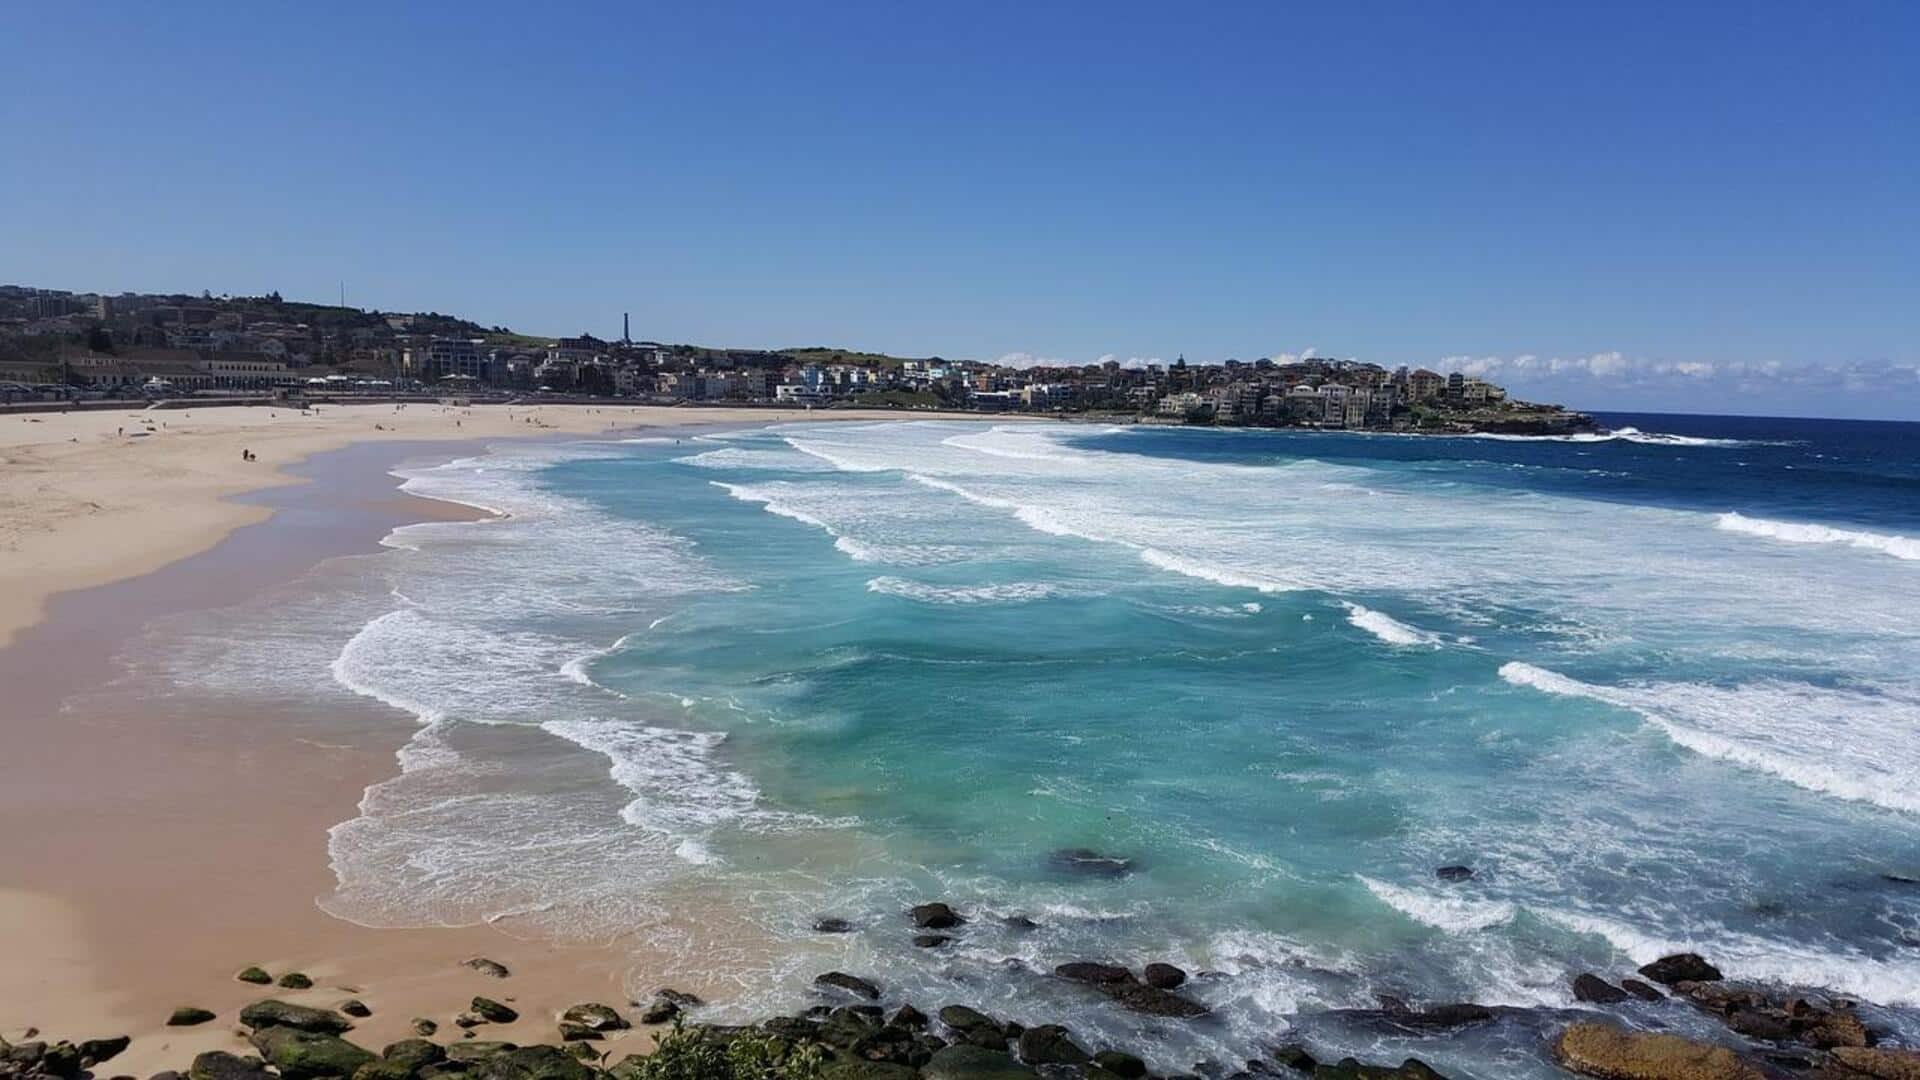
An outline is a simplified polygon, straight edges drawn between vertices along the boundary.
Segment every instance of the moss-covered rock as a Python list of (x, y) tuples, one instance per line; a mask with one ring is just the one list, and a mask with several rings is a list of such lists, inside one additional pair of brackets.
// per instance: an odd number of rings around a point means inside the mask
[(274, 999), (268, 999), (245, 1006), (240, 1015), (241, 1023), (250, 1028), (285, 1027), (317, 1033), (338, 1035), (352, 1029), (352, 1022), (332, 1011), (287, 1003)]
[(275, 1067), (285, 1080), (326, 1080), (330, 1078), (351, 1078), (364, 1066), (376, 1060), (374, 1054), (335, 1035), (277, 1026), (258, 1029), (249, 1037), (268, 1064)]
[(240, 981), (260, 985), (270, 984), (273, 980), (272, 976), (265, 970), (257, 966), (249, 966), (238, 973), (235, 978)]
[(313, 982), (310, 977), (300, 972), (289, 972), (278, 979), (276, 984), (282, 988), (299, 990), (312, 988)]
[(593, 1070), (555, 1046), (530, 1046), (486, 1058), (470, 1067), (467, 1074), (477, 1080), (592, 1080)]
[(1035, 1080), (1039, 1075), (1036, 1070), (1017, 1063), (1006, 1053), (969, 1045), (956, 1045), (940, 1050), (921, 1070), (922, 1080)]
[(268, 1072), (259, 1058), (248, 1056), (244, 1057), (221, 1051), (210, 1051), (198, 1055), (191, 1064), (188, 1075), (191, 1080), (273, 1080), (273, 1074)]
[(193, 1026), (207, 1022), (216, 1018), (216, 1014), (209, 1010), (195, 1006), (182, 1006), (173, 1010), (167, 1022), (167, 1026)]

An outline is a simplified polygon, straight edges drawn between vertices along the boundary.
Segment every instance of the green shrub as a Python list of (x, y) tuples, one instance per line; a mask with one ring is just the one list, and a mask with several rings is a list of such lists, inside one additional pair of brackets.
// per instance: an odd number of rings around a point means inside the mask
[(703, 1028), (686, 1026), (676, 1019), (671, 1031), (655, 1036), (656, 1048), (650, 1056), (630, 1058), (614, 1070), (621, 1080), (819, 1080), (825, 1058), (820, 1046), (812, 1044), (797, 1045), (779, 1037), (757, 1032), (745, 1032), (725, 1041), (716, 1038)]

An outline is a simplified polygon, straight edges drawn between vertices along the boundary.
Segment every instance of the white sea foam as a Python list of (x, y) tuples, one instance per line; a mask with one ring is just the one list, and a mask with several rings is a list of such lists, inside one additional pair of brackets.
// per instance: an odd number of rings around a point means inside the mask
[(1439, 635), (1403, 623), (1383, 613), (1348, 601), (1344, 606), (1348, 612), (1349, 623), (1372, 634), (1387, 644), (1398, 646), (1439, 646), (1442, 640)]
[(1708, 956), (1729, 976), (1739, 979), (1801, 987), (1826, 988), (1882, 1004), (1900, 1006), (1920, 1006), (1920, 959), (1874, 957), (1852, 950), (1830, 950), (1729, 931), (1722, 927), (1702, 925), (1678, 936), (1645, 931), (1621, 919), (1580, 911), (1564, 905), (1529, 909), (1540, 918), (1574, 932), (1601, 936), (1636, 964), (1645, 964), (1666, 955), (1689, 951)]
[(1636, 428), (1629, 426), (1602, 433), (1579, 433), (1560, 435), (1529, 435), (1482, 432), (1460, 437), (1502, 441), (1540, 442), (1595, 443), (1621, 441), (1653, 445), (1696, 447), (1730, 447), (1768, 444), (1739, 439), (1702, 437), (1656, 432), (1643, 432)]
[(1452, 933), (1462, 933), (1482, 931), (1511, 922), (1519, 910), (1512, 902), (1483, 900), (1416, 890), (1394, 885), (1363, 875), (1357, 875), (1369, 892), (1396, 910), (1420, 923)]
[(1910, 813), (1920, 813), (1920, 790), (1912, 781), (1920, 772), (1920, 746), (1911, 734), (1920, 728), (1920, 703), (1891, 695), (1827, 688), (1775, 680), (1725, 687), (1691, 683), (1656, 683), (1628, 686), (1599, 686), (1521, 662), (1508, 662), (1498, 670), (1504, 681), (1550, 693), (1599, 701), (1636, 712), (1678, 744), (1697, 753), (1761, 771), (1811, 791)]
[(866, 585), (868, 591), (936, 605), (963, 605), (1019, 603), (1073, 595), (1073, 590), (1061, 584), (1046, 582), (1018, 582), (965, 586), (942, 586), (890, 576), (881, 576), (869, 580)]
[(1748, 517), (1735, 512), (1719, 514), (1715, 527), (1725, 531), (1741, 533), (1789, 543), (1804, 544), (1835, 544), (1879, 552), (1902, 560), (1920, 560), (1920, 539), (1860, 530), (1850, 530), (1815, 524), (1787, 522)]

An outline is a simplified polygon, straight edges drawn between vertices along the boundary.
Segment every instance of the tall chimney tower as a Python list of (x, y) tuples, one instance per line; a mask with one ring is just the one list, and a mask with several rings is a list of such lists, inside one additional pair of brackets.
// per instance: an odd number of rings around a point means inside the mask
[(623, 344), (631, 344), (630, 331), (630, 313), (623, 313)]

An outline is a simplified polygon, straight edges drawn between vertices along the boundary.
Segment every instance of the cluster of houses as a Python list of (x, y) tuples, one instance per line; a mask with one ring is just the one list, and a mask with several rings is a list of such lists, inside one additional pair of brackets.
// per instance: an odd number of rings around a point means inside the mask
[(1464, 375), (1326, 359), (1230, 361), (1219, 364), (1095, 364), (1076, 366), (1019, 366), (990, 362), (897, 358), (820, 348), (769, 351), (709, 349), (583, 336), (541, 341), (437, 314), (398, 315), (285, 303), (279, 299), (80, 294), (0, 286), (0, 348), (0, 388), (40, 380), (107, 393), (313, 391), (372, 394), (434, 392), (593, 395), (667, 402), (757, 402), (816, 407), (843, 405), (1013, 411), (1126, 413), (1152, 421), (1374, 428), (1409, 426), (1417, 413), (1464, 413), (1505, 405), (1503, 389)]

